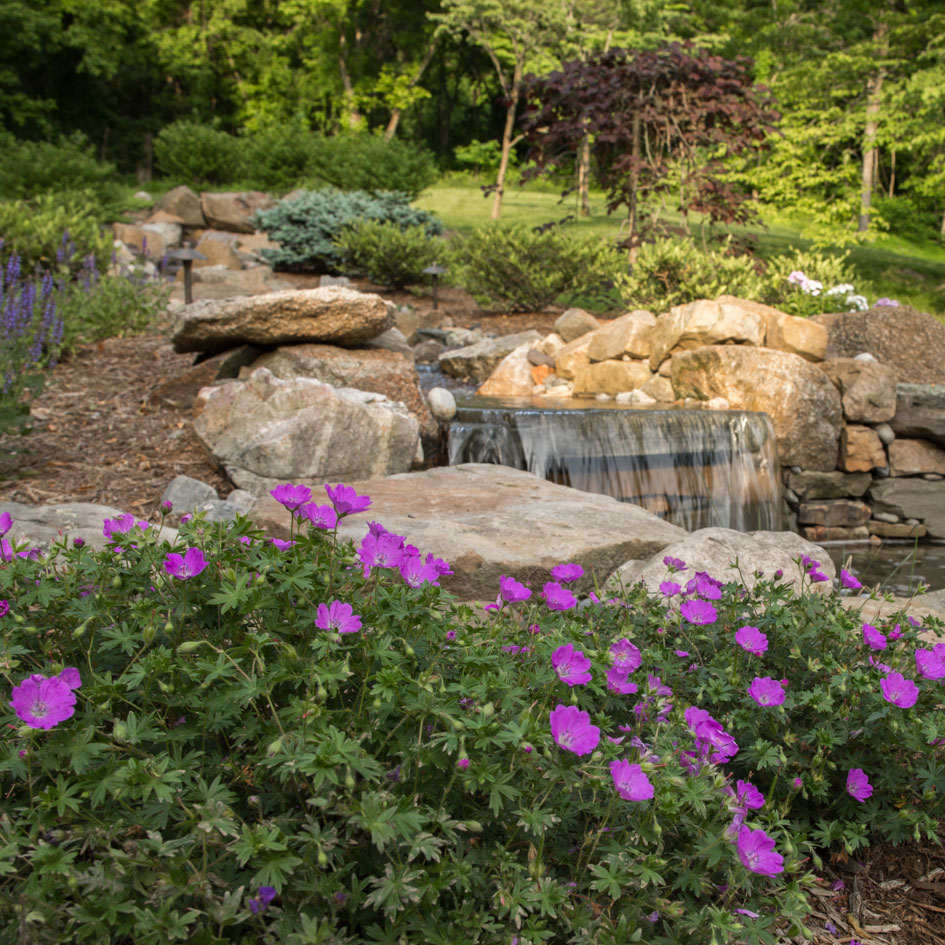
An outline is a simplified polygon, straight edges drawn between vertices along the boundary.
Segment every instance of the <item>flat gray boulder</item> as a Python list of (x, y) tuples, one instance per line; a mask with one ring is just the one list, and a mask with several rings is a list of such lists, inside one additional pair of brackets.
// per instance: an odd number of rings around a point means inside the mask
[[(553, 565), (574, 561), (585, 569), (585, 578), (570, 587), (585, 591), (592, 589), (594, 577), (603, 582), (627, 558), (648, 557), (686, 534), (684, 530), (662, 520), (635, 505), (557, 485), (523, 471), (490, 464), (464, 464), (368, 481), (345, 482), (373, 500), (368, 513), (345, 518), (339, 535), (360, 542), (372, 520), (406, 539), (424, 553), (431, 552), (451, 563), (455, 575), (442, 578), (441, 585), (462, 600), (494, 600), (499, 590), (499, 578), (503, 573), (527, 584), (539, 595)], [(288, 513), (267, 496), (255, 505), (251, 517), (277, 536), (288, 532)]]
[(930, 538), (945, 539), (945, 480), (933, 481), (910, 477), (884, 479), (874, 483), (869, 492), (869, 499), (874, 511), (896, 515), (902, 520), (917, 519), (925, 524)]
[[(654, 593), (658, 592), (660, 582), (671, 579), (684, 586), (696, 571), (703, 571), (724, 583), (736, 581), (751, 589), (757, 581), (755, 571), (762, 571), (765, 578), (771, 579), (779, 568), (783, 573), (782, 580), (791, 582), (799, 590), (804, 572), (795, 561), (806, 555), (820, 562), (820, 571), (832, 579), (835, 575), (835, 568), (826, 550), (795, 533), (759, 531), (745, 533), (723, 528), (707, 528), (692, 532), (645, 560), (628, 561), (614, 575), (608, 586), (612, 590), (621, 584), (628, 588), (641, 581)], [(685, 561), (687, 570), (672, 577), (663, 561), (666, 555)], [(812, 586), (824, 590), (831, 586), (827, 581)], [(808, 579), (804, 586), (811, 586)]]
[(339, 285), (306, 290), (286, 290), (236, 298), (198, 301), (178, 311), (172, 337), (174, 347), (177, 352), (219, 352), (247, 343), (268, 346), (312, 342), (355, 348), (387, 331), (393, 323), (393, 305), (375, 294), (358, 292)]
[(520, 346), (526, 344), (533, 346), (542, 339), (538, 331), (530, 330), (524, 332), (492, 338), (488, 338), (460, 348), (444, 352), (439, 357), (439, 366), (444, 373), (461, 379), (468, 379), (481, 383), (490, 376), (504, 358)]
[(418, 451), (419, 423), (402, 404), (390, 401), (381, 394), (331, 386), (313, 378), (297, 377), (282, 380), (265, 368), (256, 369), (247, 380), (234, 380), (199, 391), (194, 429), (222, 465), (235, 485), (255, 495), (263, 495), (282, 482), (320, 484), (330, 479), (362, 479), (408, 471)]

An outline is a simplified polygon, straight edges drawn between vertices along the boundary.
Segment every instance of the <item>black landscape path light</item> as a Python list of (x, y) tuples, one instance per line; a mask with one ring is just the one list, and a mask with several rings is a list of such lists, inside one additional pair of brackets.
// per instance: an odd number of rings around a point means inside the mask
[(192, 291), (192, 265), (195, 260), (208, 260), (207, 256), (190, 246), (168, 253), (168, 258), (182, 262), (184, 273), (185, 304), (189, 305), (193, 302)]
[(448, 269), (437, 264), (433, 264), (423, 270), (423, 274), (432, 276), (432, 306), (435, 311), (438, 307), (438, 277), (446, 273)]

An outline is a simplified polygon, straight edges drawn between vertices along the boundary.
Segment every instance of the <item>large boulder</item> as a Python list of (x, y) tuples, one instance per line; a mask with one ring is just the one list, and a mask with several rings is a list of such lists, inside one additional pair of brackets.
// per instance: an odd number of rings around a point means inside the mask
[(850, 421), (868, 423), (879, 423), (891, 420), (896, 411), (896, 377), (892, 367), (873, 361), (860, 360), (853, 358), (838, 358), (823, 362), (820, 366), (840, 392), (844, 416)]
[(530, 330), (509, 335), (485, 339), (463, 347), (447, 351), (439, 356), (439, 366), (444, 373), (461, 379), (471, 380), (480, 383), (485, 382), (503, 359), (521, 345), (527, 344), (531, 347), (542, 340), (538, 331)]
[(179, 219), (184, 225), (192, 227), (205, 227), (206, 223), (201, 206), (200, 198), (187, 185), (181, 185), (169, 191), (156, 205), (156, 210), (162, 211)]
[[(627, 558), (648, 557), (686, 533), (633, 505), (551, 483), (526, 472), (496, 465), (465, 464), (369, 481), (346, 483), (372, 498), (369, 514), (345, 519), (339, 531), (342, 537), (359, 541), (367, 530), (369, 521), (375, 520), (425, 552), (432, 552), (450, 562), (455, 574), (442, 579), (443, 586), (463, 600), (492, 600), (498, 593), (500, 575), (508, 575), (528, 584), (539, 594), (552, 566), (566, 562), (579, 563), (587, 573), (573, 588), (591, 590), (595, 578), (602, 582)], [(266, 498), (254, 507), (253, 517), (275, 534), (289, 525), (285, 511)]]
[(809, 319), (792, 316), (765, 304), (728, 295), (721, 295), (717, 302), (735, 305), (760, 316), (764, 319), (766, 326), (764, 346), (797, 354), (811, 361), (820, 361), (825, 357), (828, 341), (828, 335), (825, 328)]
[(117, 239), (140, 254), (155, 262), (160, 261), (166, 254), (168, 250), (168, 242), (160, 229), (148, 224), (139, 225), (120, 223), (112, 224)]
[[(795, 589), (811, 586), (804, 569), (798, 562), (805, 554), (820, 563), (820, 571), (831, 578), (835, 575), (835, 567), (826, 551), (793, 532), (776, 532), (758, 531), (745, 533), (723, 528), (714, 527), (695, 531), (681, 538), (650, 559), (629, 561), (616, 572), (609, 586), (622, 585), (628, 588), (642, 581), (652, 592), (658, 592), (660, 582), (671, 579), (683, 584), (697, 571), (703, 571), (725, 583), (734, 581), (750, 589), (757, 581), (756, 572), (761, 572), (764, 578), (771, 580), (778, 570), (782, 571), (781, 580), (792, 583)], [(684, 562), (688, 570), (672, 577), (662, 559), (669, 555)], [(827, 581), (811, 585), (823, 589), (831, 587)]]
[(648, 359), (652, 352), (652, 340), (656, 320), (652, 313), (642, 309), (630, 312), (594, 331), (587, 349), (588, 358), (593, 362), (622, 358), (625, 354), (633, 358)]
[(921, 438), (945, 447), (945, 386), (937, 386), (913, 384), (898, 384), (897, 389), (896, 414), (889, 424), (897, 436)]
[(216, 352), (248, 343), (270, 346), (293, 343), (312, 342), (355, 347), (386, 331), (393, 322), (393, 305), (377, 295), (334, 286), (304, 290), (287, 290), (231, 299), (195, 302), (179, 311), (172, 337), (174, 347), (177, 352), (198, 351)]
[(382, 394), (392, 401), (402, 402), (426, 430), (432, 430), (436, 426), (420, 391), (419, 377), (413, 363), (397, 352), (384, 349), (345, 349), (327, 345), (300, 344), (281, 347), (263, 354), (244, 371), (265, 367), (279, 378), (310, 377), (339, 388), (353, 388)]
[(600, 322), (591, 314), (580, 308), (569, 308), (555, 321), (554, 331), (560, 336), (564, 343), (568, 343), (600, 327)]
[(762, 316), (746, 309), (740, 304), (702, 299), (674, 307), (657, 318), (652, 337), (651, 367), (656, 370), (662, 361), (673, 352), (726, 343), (743, 344), (755, 346), (763, 344), (766, 331), (766, 322)]
[(857, 498), (863, 496), (872, 483), (872, 477), (869, 472), (864, 472), (848, 474), (841, 471), (821, 471), (803, 470), (799, 472), (789, 471), (786, 477), (786, 485), (802, 500)]
[(945, 326), (932, 315), (920, 312), (908, 306), (878, 306), (864, 312), (818, 315), (813, 320), (827, 327), (831, 356), (852, 357), (865, 352), (871, 353), (878, 361), (893, 367), (898, 381), (919, 384), (945, 384)]
[(503, 358), (477, 392), (480, 396), (499, 397), (526, 397), (531, 395), (535, 382), (533, 375), (533, 366), (528, 357), (533, 344), (527, 341), (517, 347)]
[(590, 363), (587, 351), (593, 337), (592, 333), (587, 333), (567, 343), (554, 353), (555, 363), (555, 374), (560, 378), (569, 380), (574, 378), (578, 370)]
[(839, 449), (838, 467), (846, 473), (867, 472), (877, 468), (881, 469), (886, 466), (886, 454), (879, 436), (871, 427), (858, 424), (846, 424), (841, 430)]
[(201, 208), (207, 223), (211, 228), (238, 233), (254, 233), (255, 228), (251, 221), (256, 212), (272, 207), (275, 202), (268, 194), (256, 191), (247, 192), (205, 193), (200, 194)]
[(924, 523), (931, 538), (945, 539), (945, 481), (931, 481), (915, 478), (890, 478), (874, 483), (868, 496), (875, 512), (890, 513), (902, 519), (918, 519)]
[(945, 475), (945, 450), (927, 440), (898, 438), (890, 444), (888, 449), (890, 472), (893, 477), (931, 474), (936, 475)]
[(671, 379), (676, 396), (708, 400), (718, 397), (726, 398), (732, 409), (765, 412), (770, 416), (775, 430), (781, 464), (815, 470), (834, 470), (837, 464), (838, 444), (842, 420), (840, 395), (832, 383), (817, 366), (795, 354), (744, 345), (707, 346), (675, 355), (671, 363)]
[(266, 368), (259, 368), (246, 380), (235, 380), (201, 390), (197, 400), (195, 430), (237, 486), (259, 496), (285, 481), (319, 484), (330, 479), (362, 479), (408, 471), (418, 450), (419, 423), (402, 404), (388, 401), (383, 395), (350, 389), (337, 389), (313, 378), (298, 377), (282, 381)]
[(595, 396), (600, 393), (615, 397), (618, 393), (636, 390), (642, 387), (654, 377), (647, 362), (638, 360), (616, 361), (611, 360), (588, 364), (576, 370), (573, 390), (575, 396)]

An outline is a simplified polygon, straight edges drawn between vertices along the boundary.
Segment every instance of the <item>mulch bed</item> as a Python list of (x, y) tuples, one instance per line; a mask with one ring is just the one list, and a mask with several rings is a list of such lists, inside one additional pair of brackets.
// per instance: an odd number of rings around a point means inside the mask
[[(55, 368), (34, 406), (35, 428), (27, 437), (0, 436), (0, 500), (40, 504), (77, 501), (107, 504), (147, 519), (155, 516), (164, 490), (173, 477), (182, 473), (209, 483), (224, 497), (233, 488), (193, 429), (190, 408), (149, 405), (149, 392), (191, 367), (193, 356), (174, 354), (161, 325), (156, 333), (106, 341), (83, 349)], [(853, 858), (835, 856), (827, 866), (824, 885), (815, 890), (814, 912), (807, 924), (816, 945), (859, 942), (863, 945), (945, 945), (945, 848), (926, 842), (893, 847), (880, 844)], [(485, 313), (467, 299), (447, 297), (440, 303), (455, 325), (504, 334), (533, 328), (548, 333), (558, 313), (518, 316)], [(387, 294), (396, 304), (429, 305), (429, 299)]]

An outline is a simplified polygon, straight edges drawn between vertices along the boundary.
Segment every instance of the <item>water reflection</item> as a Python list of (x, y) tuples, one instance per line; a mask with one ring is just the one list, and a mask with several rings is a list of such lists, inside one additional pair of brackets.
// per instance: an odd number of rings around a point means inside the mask
[(831, 543), (825, 547), (838, 569), (846, 566), (845, 561), (852, 559), (848, 568), (865, 587), (880, 586), (881, 590), (900, 596), (911, 596), (921, 586), (926, 585), (932, 590), (945, 589), (945, 544), (923, 544), (887, 541), (881, 546), (859, 543)]

